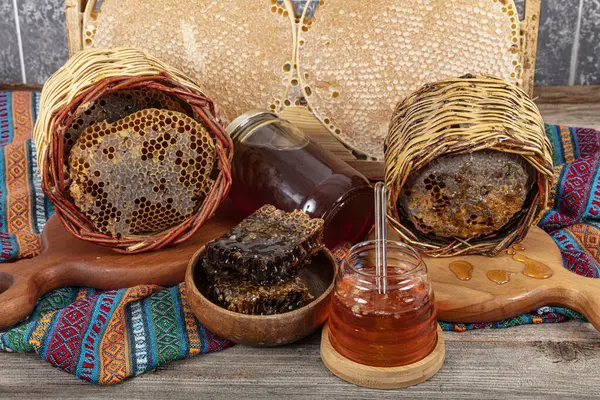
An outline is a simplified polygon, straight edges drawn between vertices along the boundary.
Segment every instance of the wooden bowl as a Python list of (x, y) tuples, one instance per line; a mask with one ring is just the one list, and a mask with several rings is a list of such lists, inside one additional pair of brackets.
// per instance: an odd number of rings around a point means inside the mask
[(236, 343), (264, 347), (278, 346), (291, 343), (304, 338), (313, 333), (323, 325), (328, 318), (331, 295), (333, 290), (336, 267), (336, 260), (329, 250), (324, 249), (314, 258), (312, 263), (301, 270), (299, 275), (315, 299), (304, 307), (281, 314), (264, 316), (243, 314), (230, 311), (214, 303), (206, 296), (208, 286), (196, 272), (196, 268), (199, 259), (203, 257), (205, 250), (204, 246), (192, 257), (186, 272), (185, 282), (188, 296), (192, 310), (200, 322), (217, 335)]

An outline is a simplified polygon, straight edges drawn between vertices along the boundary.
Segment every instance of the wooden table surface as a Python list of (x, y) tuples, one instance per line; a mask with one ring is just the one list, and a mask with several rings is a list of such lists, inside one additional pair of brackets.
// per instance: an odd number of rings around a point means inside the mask
[[(123, 398), (156, 399), (266, 398), (279, 399), (354, 398), (358, 399), (393, 398), (427, 399), (432, 398), (471, 399), (494, 398), (600, 398), (600, 334), (587, 323), (573, 321), (568, 323), (460, 333), (446, 332), (446, 363), (438, 375), (422, 385), (402, 390), (388, 391), (366, 390), (339, 380), (324, 367), (319, 358), (319, 334), (293, 345), (271, 349), (256, 349), (239, 346), (217, 353), (177, 362), (110, 388), (93, 386), (80, 381), (68, 374), (53, 368), (34, 354), (0, 354), (0, 399), (28, 399), (32, 398), (61, 399)], [(540, 108), (547, 123), (566, 124), (600, 129), (600, 88), (545, 88), (536, 91)]]

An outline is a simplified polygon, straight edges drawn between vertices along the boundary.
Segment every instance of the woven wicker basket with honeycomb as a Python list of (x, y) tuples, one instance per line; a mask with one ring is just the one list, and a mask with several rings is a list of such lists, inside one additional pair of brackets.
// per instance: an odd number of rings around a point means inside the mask
[(184, 75), (141, 51), (129, 48), (109, 50), (88, 50), (76, 55), (48, 81), (43, 91), (40, 108), (42, 112), (35, 129), (35, 138), (39, 152), (43, 189), (55, 206), (58, 215), (68, 230), (77, 237), (127, 253), (155, 250), (188, 239), (213, 214), (226, 195), (231, 184), (230, 163), (232, 143), (215, 117), (212, 103), (195, 84)]
[(546, 136), (543, 121), (535, 104), (521, 89), (496, 77), (471, 75), (427, 84), (400, 103), (394, 113), (386, 143), (386, 186), (388, 190), (388, 220), (402, 238), (432, 256), (447, 256), (473, 254), (493, 255), (525, 237), (531, 225), (537, 222), (547, 207), (550, 189), (553, 177), (551, 144)]

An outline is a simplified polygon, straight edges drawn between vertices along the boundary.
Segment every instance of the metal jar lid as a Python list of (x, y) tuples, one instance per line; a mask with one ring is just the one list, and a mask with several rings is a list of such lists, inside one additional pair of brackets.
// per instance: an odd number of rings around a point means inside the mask
[(250, 129), (258, 123), (263, 121), (279, 119), (279, 117), (275, 114), (271, 112), (259, 109), (253, 109), (237, 117), (227, 126), (226, 130), (230, 137), (234, 142), (242, 140), (245, 135), (250, 132)]

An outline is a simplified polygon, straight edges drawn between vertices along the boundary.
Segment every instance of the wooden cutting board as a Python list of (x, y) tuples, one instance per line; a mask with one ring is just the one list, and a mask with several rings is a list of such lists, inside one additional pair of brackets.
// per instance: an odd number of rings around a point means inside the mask
[[(472, 322), (493, 321), (515, 316), (545, 305), (565, 306), (580, 312), (600, 331), (600, 280), (581, 277), (563, 268), (560, 251), (550, 236), (536, 226), (521, 244), (525, 249), (516, 253), (544, 264), (554, 273), (549, 279), (534, 279), (523, 274), (525, 265), (505, 252), (496, 257), (472, 256), (448, 258), (425, 258), (433, 284), (439, 319), (453, 322)], [(203, 244), (219, 236), (240, 220), (226, 204), (191, 240), (180, 245), (157, 252), (134, 255), (122, 255), (111, 250), (81, 241), (71, 236), (56, 217), (50, 218), (42, 236), (42, 253), (37, 257), (12, 263), (0, 264), (0, 331), (18, 322), (31, 313), (38, 298), (44, 294), (59, 287), (72, 286), (95, 287), (101, 289), (115, 289), (142, 284), (173, 285), (183, 281), (187, 262)], [(462, 281), (449, 269), (450, 264), (457, 261), (468, 261), (473, 267), (470, 280)], [(505, 270), (509, 275), (509, 281), (501, 285), (490, 280), (487, 275), (490, 270)], [(394, 231), (388, 230), (388, 238), (396, 238)]]
[(219, 210), (216, 215), (205, 224), (193, 238), (179, 245), (155, 252), (132, 255), (126, 255), (77, 239), (68, 233), (56, 216), (49, 218), (42, 236), (42, 250), (40, 256), (11, 263), (0, 264), (0, 331), (7, 328), (20, 321), (32, 312), (39, 297), (52, 290), (62, 287), (92, 287), (100, 289), (116, 289), (143, 284), (154, 284), (164, 286), (170, 286), (183, 282), (188, 262), (196, 251), (207, 242), (219, 236), (241, 220), (226, 203)]
[[(527, 259), (539, 262), (544, 265), (532, 265), (527, 272), (536, 271), (544, 271), (544, 266), (551, 270), (552, 276), (545, 279), (535, 279), (524, 274), (526, 263), (514, 259), (515, 255), (509, 254), (506, 250), (496, 257), (472, 256), (445, 258), (424, 257), (433, 284), (439, 320), (454, 322), (474, 323), (499, 320), (516, 316), (543, 306), (562, 306), (570, 308), (581, 313), (593, 324), (596, 329), (600, 330), (600, 279), (585, 278), (569, 271), (563, 267), (562, 257), (559, 249), (551, 237), (540, 228), (534, 226), (521, 245), (524, 250), (514, 250), (518, 259)], [(465, 261), (473, 266), (470, 280), (461, 280), (450, 268), (451, 263)], [(488, 277), (489, 272), (496, 281), (502, 281), (506, 274), (509, 281), (500, 285)], [(388, 228), (388, 238), (394, 240), (399, 237), (392, 230)]]

